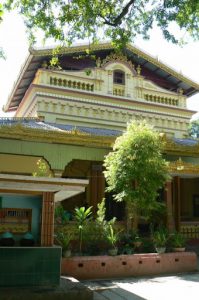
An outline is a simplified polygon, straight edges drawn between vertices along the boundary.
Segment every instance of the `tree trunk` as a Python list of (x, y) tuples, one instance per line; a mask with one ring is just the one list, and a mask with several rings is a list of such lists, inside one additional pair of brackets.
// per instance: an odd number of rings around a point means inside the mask
[(133, 222), (132, 227), (133, 225), (133, 230), (136, 231), (138, 230), (138, 223), (139, 217), (137, 213), (137, 212), (136, 208), (133, 214)]
[(126, 204), (126, 229), (128, 234), (129, 232), (129, 231), (133, 229), (133, 230), (137, 231), (138, 227), (138, 221), (139, 217), (138, 219), (137, 208), (129, 201), (127, 201)]

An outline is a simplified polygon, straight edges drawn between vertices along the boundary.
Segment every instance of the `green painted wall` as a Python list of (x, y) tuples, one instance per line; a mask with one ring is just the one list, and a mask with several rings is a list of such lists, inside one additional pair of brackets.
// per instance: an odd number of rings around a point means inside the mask
[(103, 161), (104, 157), (109, 151), (108, 149), (95, 148), (82, 146), (78, 146), (57, 144), (53, 144), (37, 142), (21, 141), (17, 140), (1, 139), (0, 144), (0, 153), (19, 154), (27, 155), (40, 156), (44, 157), (49, 163), (52, 169), (63, 170), (66, 165), (73, 159), (77, 159), (99, 161)]
[[(60, 279), (60, 267), (61, 251), (61, 247), (6, 247), (0, 247), (0, 287), (22, 287), (21, 292), (24, 287), (33, 286), (45, 286), (44, 292), (37, 296), (36, 292), (37, 288), (32, 294), (28, 293), (28, 295), (32, 295), (31, 299), (52, 299), (49, 295), (50, 291), (45, 287), (53, 288), (51, 287), (59, 285)], [(12, 296), (7, 295), (4, 299), (21, 299), (19, 294), (17, 296), (17, 288), (15, 294), (11, 295)], [(56, 295), (56, 299), (60, 299), (58, 292)], [(2, 290), (0, 292), (0, 299), (2, 299)], [(5, 293), (3, 291), (3, 297), (6, 293), (6, 290)], [(24, 297), (23, 297), (23, 299), (29, 299)], [(23, 291), (26, 293), (26, 290)]]
[[(32, 230), (31, 231), (36, 241), (39, 241), (40, 237), (40, 226), (41, 218), (40, 218), (42, 206), (42, 198), (38, 196), (31, 196), (5, 195), (0, 195), (0, 198), (2, 198), (2, 208), (23, 208), (32, 209), (32, 222), (31, 226)], [(21, 236), (19, 235), (18, 237), (15, 233), (15, 236), (16, 240), (19, 240)]]

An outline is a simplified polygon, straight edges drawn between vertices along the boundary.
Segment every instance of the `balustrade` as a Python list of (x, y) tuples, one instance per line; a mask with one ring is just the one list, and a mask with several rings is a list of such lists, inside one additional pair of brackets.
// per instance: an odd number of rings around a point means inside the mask
[(113, 88), (113, 95), (120, 96), (124, 96), (125, 92), (124, 89), (120, 88)]
[(179, 106), (179, 102), (178, 99), (164, 96), (161, 96), (149, 94), (144, 94), (144, 99), (147, 101), (163, 104), (175, 106)]
[(188, 223), (187, 224), (183, 222), (184, 223), (181, 223), (180, 227), (180, 231), (187, 239), (196, 238), (198, 239), (199, 237), (199, 225), (198, 221), (197, 223), (192, 222)]
[(94, 92), (94, 84), (87, 83), (79, 81), (74, 80), (70, 80), (54, 77), (50, 77), (50, 84), (55, 86), (66, 87), (88, 91)]

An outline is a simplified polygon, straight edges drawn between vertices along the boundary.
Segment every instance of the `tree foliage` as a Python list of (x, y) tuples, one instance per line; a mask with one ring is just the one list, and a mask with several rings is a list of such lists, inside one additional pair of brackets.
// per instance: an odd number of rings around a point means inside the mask
[(36, 172), (33, 172), (32, 175), (34, 177), (51, 177), (51, 174), (47, 164), (44, 160), (40, 159), (39, 158), (37, 162), (36, 165), (37, 163), (37, 168)]
[(149, 38), (149, 31), (156, 23), (161, 29), (166, 39), (176, 43), (177, 39), (170, 26), (173, 22), (177, 23), (180, 29), (185, 29), (194, 39), (198, 39), (199, 35), (199, 0), (193, 0), (119, 0), (57, 0), (5, 0), (5, 8), (9, 10), (16, 9), (24, 16), (27, 27), (30, 30), (32, 39), (34, 36), (35, 29), (43, 29), (47, 38), (52, 37), (56, 40), (72, 43), (75, 40), (89, 38), (91, 42), (95, 41), (100, 37), (111, 39), (115, 45), (120, 46), (133, 39), (137, 35), (141, 35), (145, 38)]
[(128, 125), (126, 132), (121, 137), (117, 138), (112, 151), (106, 156), (104, 165), (106, 169), (104, 173), (108, 184), (108, 191), (112, 191), (114, 194), (115, 201), (125, 201), (131, 205), (132, 209), (134, 209), (138, 215), (141, 213), (146, 215), (149, 214), (158, 207), (157, 197), (158, 191), (162, 187), (169, 176), (168, 174), (167, 163), (162, 156), (163, 145), (163, 141), (158, 133), (156, 132), (144, 122), (139, 123), (133, 122)]
[(188, 131), (190, 136), (192, 136), (194, 138), (199, 138), (199, 120), (195, 120), (193, 121), (189, 124), (189, 126)]
[[(0, 24), (2, 22), (3, 18), (3, 6), (0, 2)], [(1, 57), (5, 58), (4, 53), (2, 48), (0, 46), (0, 59)]]

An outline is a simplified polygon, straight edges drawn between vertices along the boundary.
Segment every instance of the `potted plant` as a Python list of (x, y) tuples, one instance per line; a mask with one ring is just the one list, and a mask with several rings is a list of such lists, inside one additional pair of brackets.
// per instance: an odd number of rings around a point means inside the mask
[(133, 239), (131, 234), (126, 232), (124, 233), (120, 236), (120, 253), (123, 254), (130, 254), (134, 253), (134, 248), (132, 247), (133, 243)]
[(133, 244), (135, 248), (140, 248), (140, 247), (142, 244), (142, 240), (137, 231), (138, 230), (134, 231), (133, 232), (132, 234)]
[(168, 239), (168, 233), (166, 229), (164, 228), (159, 228), (158, 230), (154, 231), (152, 235), (152, 239), (154, 243), (155, 248), (158, 254), (159, 253), (164, 253), (166, 251), (166, 247)]
[(112, 224), (108, 224), (108, 226), (106, 236), (108, 243), (110, 247), (108, 251), (109, 255), (113, 255), (111, 256), (117, 255), (118, 252), (117, 243), (119, 239), (119, 232), (115, 231)]
[(12, 233), (8, 231), (7, 231), (3, 233), (1, 237), (0, 244), (2, 246), (6, 246), (11, 247), (9, 246), (14, 246), (15, 242), (15, 240)]
[(20, 241), (20, 246), (34, 246), (35, 242), (34, 238), (31, 232), (26, 232), (23, 236), (21, 240)]
[(185, 251), (185, 247), (186, 241), (185, 237), (179, 232), (176, 232), (172, 234), (170, 239), (171, 243), (172, 250), (176, 252), (181, 252)]
[(92, 212), (92, 206), (91, 206), (87, 208), (85, 207), (79, 207), (81, 208), (76, 207), (75, 210), (75, 216), (74, 214), (75, 219), (77, 222), (77, 226), (79, 234), (79, 251), (81, 256), (82, 254), (82, 250), (83, 236), (85, 227), (89, 217), (91, 216)]
[(57, 232), (56, 236), (56, 240), (62, 248), (62, 257), (70, 257), (71, 255), (70, 243), (72, 239), (73, 236), (72, 235), (70, 232), (65, 232), (67, 233), (60, 231), (58, 232)]

